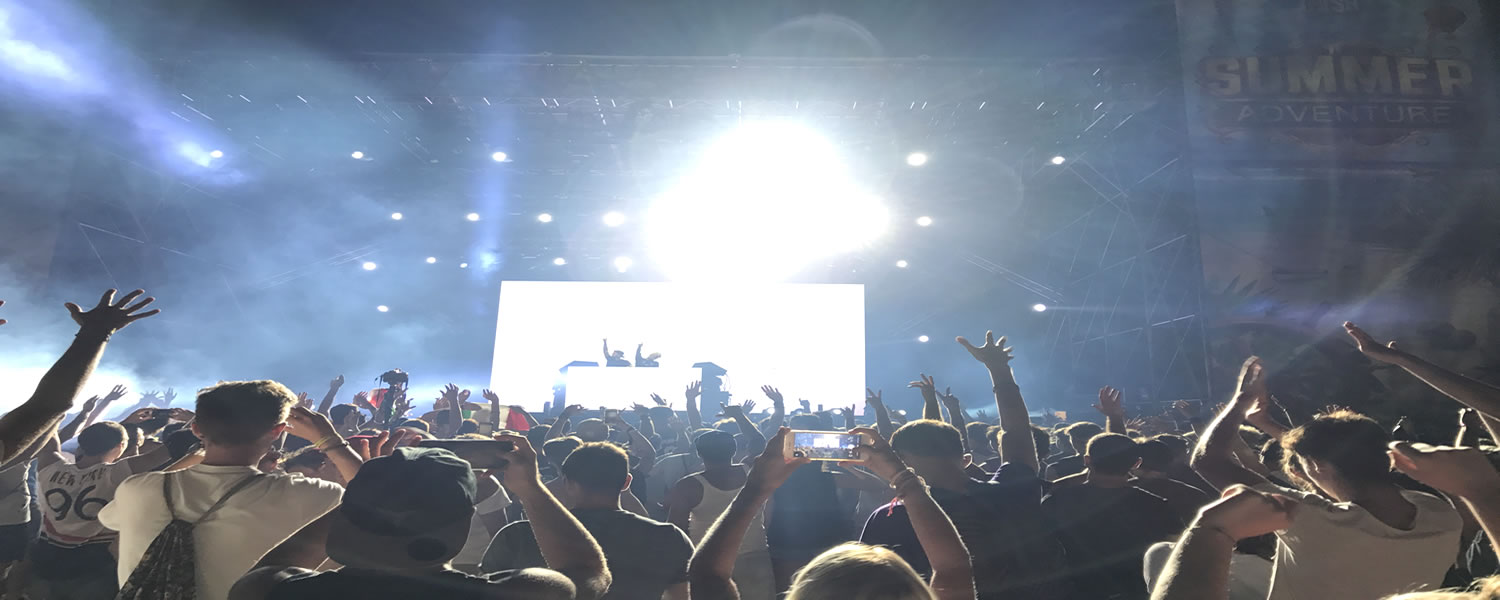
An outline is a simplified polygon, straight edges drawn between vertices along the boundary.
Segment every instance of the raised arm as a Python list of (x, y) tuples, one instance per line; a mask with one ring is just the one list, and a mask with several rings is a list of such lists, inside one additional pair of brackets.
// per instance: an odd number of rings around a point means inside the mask
[(1491, 540), (1500, 539), (1500, 476), (1485, 454), (1474, 448), (1434, 447), (1406, 442), (1391, 443), (1390, 453), (1395, 467), (1420, 482), (1459, 498), (1465, 503)]
[(868, 443), (860, 447), (861, 455), (867, 467), (889, 483), (905, 507), (922, 551), (927, 557), (932, 568), (931, 585), (939, 600), (972, 600), (975, 594), (970, 556), (955, 527), (941, 507), (934, 501), (924, 480), (906, 466), (876, 430), (863, 428), (852, 430), (848, 433), (863, 435)]
[(655, 429), (655, 424), (651, 417), (650, 410), (645, 406), (638, 403), (632, 404), (632, 410), (636, 416), (639, 424), (637, 426), (640, 430), (642, 435), (648, 440), (656, 434)]
[(328, 390), (317, 408), (317, 412), (326, 415), (328, 414), (341, 387), (344, 383), (344, 375), (339, 375), (330, 381)]
[[(167, 445), (163, 442), (150, 451), (143, 453), (134, 453), (121, 460), (129, 465), (132, 473), (139, 473), (164, 469), (172, 465), (174, 461)], [(171, 420), (188, 423), (196, 416), (189, 410), (178, 408), (169, 409)], [(142, 414), (146, 420), (152, 418), (156, 409), (143, 409), (132, 415), (132, 420)], [(131, 424), (137, 426), (139, 422)]]
[(892, 435), (896, 429), (888, 411), (886, 407), (883, 403), (882, 392), (867, 388), (866, 404), (875, 414), (877, 426), (877, 430), (883, 438), (888, 438)]
[(602, 352), (605, 359), (607, 365), (609, 360), (612, 358), (611, 353), (608, 346), (607, 338), (603, 338), (603, 348)]
[(92, 411), (82, 425), (85, 428), (91, 425), (98, 420), (107, 409), (110, 404), (126, 395), (129, 389), (123, 385), (116, 385), (101, 399), (94, 411)]
[(1106, 385), (1098, 391), (1098, 402), (1093, 407), (1106, 418), (1106, 431), (1112, 433), (1125, 434), (1127, 430), (1123, 405), (1121, 401), (1121, 392), (1117, 389)]
[(1222, 491), (1237, 483), (1253, 487), (1267, 482), (1266, 478), (1246, 468), (1234, 457), (1234, 445), (1239, 439), (1239, 428), (1245, 421), (1245, 415), (1259, 397), (1266, 394), (1263, 368), (1259, 358), (1252, 356), (1243, 364), (1234, 400), (1227, 404), (1202, 434), (1200, 440), (1191, 457), (1191, 467), (1209, 483)]
[(335, 467), (346, 482), (352, 480), (358, 472), (363, 463), (363, 459), (341, 435), (326, 415), (298, 406), (293, 406), (287, 420), (288, 432), (311, 442), (314, 447), (323, 453)]
[(972, 443), (969, 437), (967, 428), (968, 418), (961, 406), (960, 400), (951, 392), (951, 387), (938, 394), (938, 398), (946, 409), (950, 419), (950, 423), (959, 430), (966, 452), (972, 451)]
[(580, 522), (548, 491), (539, 478), (535, 451), (524, 436), (497, 433), (495, 439), (512, 442), (516, 448), (509, 453), (504, 473), (505, 485), (525, 508), (539, 549), (548, 567), (561, 573), (574, 582), (579, 600), (597, 600), (610, 588), (611, 576), (601, 549)]
[(767, 398), (771, 400), (773, 409), (770, 422), (771, 427), (779, 428), (786, 424), (786, 416), (784, 396), (777, 388), (769, 385), (764, 385), (761, 389)]
[(69, 422), (58, 430), (57, 437), (60, 442), (64, 442), (73, 438), (84, 425), (88, 418), (96, 409), (97, 405), (101, 399), (97, 396), (93, 396), (86, 400), (83, 404), (76, 416)]
[(753, 402), (748, 401), (743, 405), (720, 404), (725, 416), (733, 419), (743, 435), (747, 438), (749, 452), (754, 453), (762, 450), (766, 441), (764, 436), (745, 413), (753, 408)]
[(115, 289), (105, 292), (96, 306), (85, 312), (72, 302), (65, 305), (80, 328), (72, 343), (54, 365), (43, 375), (31, 397), (22, 404), (0, 418), (0, 462), (11, 458), (46, 434), (50, 434), (53, 426), (72, 406), (73, 401), (96, 365), (111, 335), (134, 321), (157, 314), (159, 310), (140, 311), (155, 299), (149, 297), (133, 305), (132, 301), (144, 294), (143, 290), (135, 290), (114, 301)]
[(1226, 491), (1223, 498), (1203, 508), (1173, 550), (1151, 596), (1151, 600), (1228, 600), (1230, 559), (1235, 545), (1239, 540), (1262, 535), (1290, 527), (1297, 504), (1289, 497), (1252, 490), (1243, 486), (1233, 486)]
[(702, 388), (701, 381), (693, 381), (687, 385), (685, 392), (685, 396), (687, 404), (686, 409), (688, 417), (690, 429), (693, 431), (703, 428), (698, 402)]
[(811, 461), (807, 458), (791, 459), (784, 456), (785, 438), (789, 430), (783, 427), (769, 440), (765, 450), (754, 462), (747, 477), (747, 482), (731, 502), (728, 508), (710, 528), (694, 554), (689, 567), (690, 585), (693, 600), (738, 600), (740, 596), (732, 578), (739, 548), (748, 528), (774, 492), (798, 467)]
[(996, 402), (999, 425), (1003, 431), (1012, 434), (1001, 436), (1002, 456), (1006, 462), (1029, 466), (1033, 472), (1041, 473), (1034, 438), (1029, 432), (1030, 424), (1028, 411), (1009, 364), (1012, 359), (1011, 349), (1005, 347), (1005, 338), (1001, 337), (997, 343), (992, 332), (987, 332), (984, 344), (977, 347), (961, 336), (956, 339), (975, 359), (985, 365), (991, 377)]
[(909, 382), (908, 387), (919, 389), (923, 399), (923, 405), (922, 418), (932, 420), (943, 420), (939, 403), (933, 379), (925, 374), (919, 374), (920, 380)]
[[(1394, 341), (1382, 345), (1360, 328), (1351, 322), (1344, 322), (1345, 331), (1354, 339), (1360, 352), (1375, 361), (1394, 365), (1402, 368), (1438, 391), (1492, 419), (1500, 419), (1500, 387), (1493, 386), (1436, 365), (1398, 348)], [(1492, 421), (1485, 421), (1493, 440), (1500, 441), (1500, 432), (1489, 426)]]
[(582, 405), (567, 405), (561, 412), (559, 416), (552, 426), (548, 431), (547, 440), (555, 439), (565, 436), (569, 428), (569, 423), (571, 418), (583, 410)]
[(637, 472), (643, 474), (649, 473), (654, 467), (657, 456), (656, 450), (649, 440), (641, 432), (638, 428), (629, 424), (622, 416), (617, 414), (612, 420), (606, 420), (609, 425), (625, 432), (629, 439), (630, 453), (640, 459), (640, 465)]

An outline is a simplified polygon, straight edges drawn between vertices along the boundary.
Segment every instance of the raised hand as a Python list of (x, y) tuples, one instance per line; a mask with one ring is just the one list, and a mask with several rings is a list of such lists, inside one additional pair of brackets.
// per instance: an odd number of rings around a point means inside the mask
[(505, 453), (504, 480), (509, 487), (513, 482), (518, 485), (541, 485), (538, 474), (537, 454), (526, 437), (507, 433), (498, 433), (493, 435), (493, 439), (512, 442), (514, 446), (513, 450)]
[(851, 464), (861, 464), (888, 482), (908, 468), (888, 443), (876, 430), (869, 428), (853, 428), (846, 433), (861, 435), (863, 442), (858, 448), (859, 461), (851, 461)]
[(164, 402), (168, 405), (172, 404), (175, 400), (177, 396), (173, 388), (167, 388), (163, 395)]
[(326, 438), (337, 435), (337, 431), (327, 416), (313, 411), (303, 406), (295, 406), (290, 410), (287, 420), (287, 432), (291, 435), (316, 443)]
[(145, 407), (136, 410), (124, 419), (120, 424), (129, 425), (137, 425), (145, 422), (151, 419), (157, 409), (149, 407)]
[(642, 418), (647, 418), (649, 415), (649, 408), (639, 403), (632, 403), (631, 408), (632, 411)]
[(882, 392), (867, 388), (866, 404), (874, 409), (875, 408), (883, 407)]
[(1259, 357), (1251, 355), (1243, 364), (1236, 388), (1237, 392), (1234, 400), (1235, 404), (1239, 409), (1248, 411), (1252, 404), (1262, 397), (1267, 395), (1263, 366)]
[(650, 396), (656, 406), (670, 407), (670, 403), (663, 398), (659, 395), (655, 393), (651, 393)]
[(461, 407), (463, 403), (467, 402), (471, 395), (471, 391), (467, 389), (464, 389), (459, 392), (458, 397), (458, 401)]
[(160, 393), (154, 390), (150, 390), (142, 393), (140, 403), (143, 404), (153, 404), (160, 401), (161, 397)]
[(1245, 421), (1264, 430), (1263, 424), (1275, 425), (1275, 422), (1272, 411), (1277, 408), (1277, 403), (1275, 398), (1269, 395), (1265, 395), (1255, 399), (1254, 401), (1245, 412)]
[(441, 399), (448, 402), (456, 401), (458, 399), (460, 390), (455, 384), (449, 383), (444, 386), (441, 395)]
[(94, 411), (101, 400), (100, 396), (92, 396), (82, 403), (80, 410), (80, 414), (87, 415)]
[(737, 419), (746, 415), (743, 409), (740, 405), (721, 403), (721, 410), (723, 415), (727, 418)]
[(1420, 482), (1445, 492), (1467, 499), (1491, 498), (1500, 497), (1500, 475), (1482, 452), (1473, 448), (1439, 447), (1407, 442), (1395, 442), (1390, 445), (1389, 454), (1398, 469)]
[(1005, 367), (1013, 358), (1011, 348), (1005, 347), (1006, 337), (1001, 337), (997, 342), (992, 331), (987, 331), (983, 345), (977, 347), (973, 345), (963, 336), (958, 336), (955, 340), (968, 351), (973, 358), (990, 368)]
[(762, 392), (776, 405), (784, 405), (784, 397), (778, 389), (769, 385), (763, 385), (761, 388)]
[(490, 404), (495, 405), (499, 404), (500, 399), (496, 393), (489, 389), (483, 389), (481, 392), (482, 397), (487, 400)]
[(924, 374), (919, 374), (920, 380), (909, 382), (908, 388), (916, 388), (920, 390), (924, 397), (931, 396), (935, 397), (936, 393), (935, 384), (933, 378)]
[(685, 395), (689, 403), (695, 402), (700, 395), (701, 395), (702, 387), (701, 381), (693, 381), (686, 386)]
[(1396, 341), (1392, 341), (1382, 344), (1352, 322), (1345, 322), (1343, 326), (1350, 337), (1354, 340), (1359, 351), (1366, 356), (1379, 362), (1395, 364), (1406, 356), (1396, 345)]
[(560, 415), (559, 420), (566, 420), (584, 411), (584, 406), (575, 404), (571, 405), (565, 406)]
[(341, 388), (345, 381), (344, 377), (341, 373), (330, 381), (330, 388), (335, 389)]
[(404, 417), (411, 409), (410, 399), (404, 393), (399, 393), (392, 403), (392, 420)]
[(114, 298), (115, 288), (105, 291), (96, 307), (84, 312), (77, 304), (69, 302), (64, 304), (74, 321), (83, 329), (89, 329), (107, 334), (121, 329), (135, 321), (158, 314), (161, 310), (155, 309), (143, 312), (138, 311), (155, 301), (154, 297), (148, 297), (135, 305), (128, 304), (145, 293), (139, 289), (128, 293), (115, 302)]
[(804, 412), (812, 413), (810, 401), (806, 399), (799, 399), (798, 401), (800, 406)]
[(1112, 416), (1123, 417), (1124, 413), (1124, 409), (1121, 400), (1121, 392), (1117, 389), (1109, 386), (1101, 387), (1098, 393), (1098, 401), (1093, 407), (1104, 416)]
[(955, 395), (951, 393), (951, 387), (947, 387), (944, 391), (938, 394), (938, 398), (944, 405), (949, 407), (950, 411), (961, 405), (959, 398)]
[(370, 406), (368, 398), (368, 391), (359, 391), (354, 395), (353, 402), (356, 406)]
[(125, 385), (115, 385), (101, 400), (101, 402), (106, 405), (125, 396), (129, 392)]
[(312, 404), (312, 401), (306, 392), (298, 393), (296, 406), (303, 408), (311, 408)]
[(742, 412), (747, 415), (753, 414), (755, 409), (756, 403), (753, 399), (746, 399), (741, 405)]
[(1299, 504), (1293, 499), (1283, 495), (1257, 491), (1243, 485), (1236, 484), (1225, 489), (1221, 499), (1201, 509), (1197, 522), (1198, 526), (1216, 529), (1237, 540), (1258, 536), (1289, 528)]

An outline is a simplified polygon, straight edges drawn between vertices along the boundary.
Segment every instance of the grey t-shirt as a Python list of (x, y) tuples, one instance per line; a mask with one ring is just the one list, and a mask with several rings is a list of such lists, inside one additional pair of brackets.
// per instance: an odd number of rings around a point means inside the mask
[[(602, 547), (613, 579), (605, 600), (659, 600), (668, 587), (688, 580), (687, 567), (694, 549), (687, 536), (674, 525), (651, 520), (623, 510), (609, 509), (573, 509), (572, 513)], [(488, 572), (546, 566), (528, 520), (509, 524), (499, 532), (484, 555), (481, 567)]]

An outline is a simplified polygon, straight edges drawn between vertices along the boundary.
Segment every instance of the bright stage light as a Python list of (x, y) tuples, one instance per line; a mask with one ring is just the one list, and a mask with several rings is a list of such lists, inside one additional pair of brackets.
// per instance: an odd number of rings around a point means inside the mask
[(617, 227), (624, 224), (626, 220), (626, 218), (624, 214), (618, 211), (610, 211), (603, 215), (602, 220), (605, 225), (611, 227)]
[(1037, 303), (1031, 307), (1033, 311), (1038, 312), (1044, 312), (1049, 308), (1045, 304)]
[(221, 150), (215, 149), (210, 152), (210, 156), (216, 159), (221, 158), (225, 155)]
[(473, 212), (467, 214), (465, 218), (469, 221), (476, 222), (480, 220), (480, 215), (477, 213), (471, 213)]
[(389, 311), (389, 307), (385, 305), (378, 305), (376, 308), (377, 311), (384, 313)]
[(916, 223), (918, 226), (925, 227), (932, 225), (933, 219), (929, 216), (921, 216), (916, 219)]
[(562, 257), (558, 257), (553, 259), (552, 264), (559, 266), (563, 266), (567, 264), (567, 260)]
[(403, 219), (404, 215), (400, 212), (393, 212), (390, 216), (391, 220), (396, 220), (398, 221)]
[(616, 270), (623, 273), (627, 271), (632, 266), (633, 262), (632, 258), (622, 256), (614, 259), (613, 263)]
[(896, 261), (895, 266), (899, 268), (906, 268), (910, 265), (905, 259)]
[(889, 218), (886, 208), (847, 170), (836, 146), (820, 134), (790, 121), (749, 122), (709, 145), (690, 165), (674, 187), (654, 200), (646, 216), (646, 235), (652, 256), (669, 278), (773, 281), (791, 276), (809, 264), (865, 247), (886, 230)]
[(469, 266), (467, 262), (463, 262), (459, 264), (459, 268), (464, 269), (468, 268), (468, 266)]
[(537, 220), (542, 223), (549, 223), (553, 221), (553, 216), (549, 213), (542, 213), (537, 216)]
[(917, 341), (921, 343), (926, 343), (930, 340), (929, 336), (925, 335), (922, 335), (918, 336)]
[(362, 263), (362, 268), (367, 271), (372, 271), (377, 269), (378, 265), (374, 262), (367, 261)]
[(435, 264), (437, 261), (436, 257), (431, 257), (431, 256), (426, 258), (425, 262), (428, 264)]
[(925, 165), (928, 161), (929, 157), (925, 153), (919, 152), (913, 152), (906, 157), (906, 161), (909, 166), (918, 167)]
[(361, 151), (355, 151), (351, 153), (350, 157), (357, 160), (365, 158), (365, 154)]
[(498, 162), (504, 162), (508, 159), (508, 155), (504, 152), (500, 151), (497, 151), (492, 153), (491, 157), (493, 161)]
[(1060, 165), (1064, 164), (1066, 160), (1065, 157), (1058, 155), (1060, 156), (1055, 156), (1050, 159), (1051, 164), (1056, 165)]

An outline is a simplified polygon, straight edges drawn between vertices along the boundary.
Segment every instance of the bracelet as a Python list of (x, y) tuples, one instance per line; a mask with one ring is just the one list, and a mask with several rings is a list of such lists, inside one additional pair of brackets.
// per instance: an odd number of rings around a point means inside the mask
[(1223, 536), (1230, 541), (1231, 545), (1237, 544), (1238, 540), (1227, 532), (1218, 527), (1208, 525), (1196, 524), (1188, 528), (1188, 533), (1190, 533), (1194, 530), (1204, 530), (1213, 531)]
[(87, 337), (84, 336), (86, 331), (82, 329), (75, 335), (75, 339), (94, 340), (96, 336), (99, 336), (96, 341), (106, 342), (111, 338), (113, 331), (106, 331), (102, 333), (102, 337), (98, 332), (87, 332), (91, 335)]
[(319, 440), (313, 444), (314, 447), (321, 450), (325, 444), (327, 444), (335, 439), (342, 440), (341, 435), (334, 433)]
[(912, 480), (920, 479), (912, 469), (908, 468), (891, 478), (890, 485), (893, 489), (899, 489)]
[(333, 450), (340, 448), (352, 448), (351, 444), (346, 441), (341, 441), (340, 443), (327, 447), (322, 447), (316, 448), (320, 451), (326, 453)]

